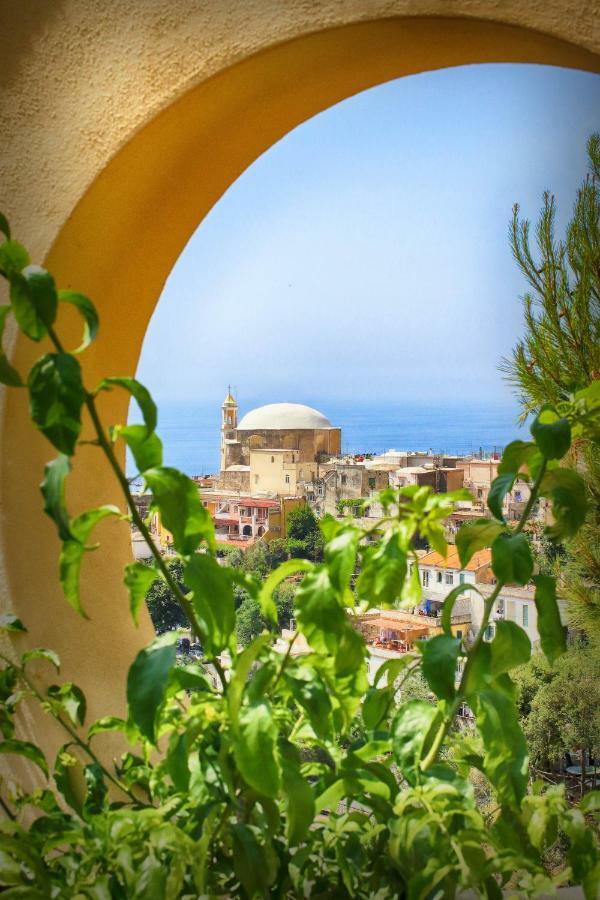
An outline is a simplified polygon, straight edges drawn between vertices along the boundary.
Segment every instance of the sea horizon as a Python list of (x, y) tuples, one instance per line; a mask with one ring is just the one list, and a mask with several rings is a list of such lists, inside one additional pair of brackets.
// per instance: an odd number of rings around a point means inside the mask
[[(528, 436), (528, 427), (518, 425), (519, 408), (516, 403), (504, 404), (442, 401), (394, 404), (363, 404), (337, 400), (333, 402), (324, 401), (317, 406), (335, 426), (342, 428), (342, 450), (344, 454), (381, 453), (391, 449), (403, 451), (429, 451), (457, 455), (500, 452), (510, 441)], [(164, 464), (177, 467), (189, 475), (213, 474), (219, 470), (220, 405), (206, 403), (162, 402), (159, 406), (158, 433), (164, 445)], [(245, 403), (240, 409), (240, 416), (261, 403)], [(129, 458), (128, 471), (133, 469)]]

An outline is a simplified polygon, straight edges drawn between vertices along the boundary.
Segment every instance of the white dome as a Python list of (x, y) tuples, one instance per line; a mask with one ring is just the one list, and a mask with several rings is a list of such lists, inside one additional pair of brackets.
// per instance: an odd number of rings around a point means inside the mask
[(301, 404), (291, 403), (274, 403), (262, 406), (248, 412), (241, 420), (238, 425), (238, 430), (250, 431), (255, 430), (298, 430), (329, 429), (333, 427), (328, 419), (320, 412), (310, 407)]

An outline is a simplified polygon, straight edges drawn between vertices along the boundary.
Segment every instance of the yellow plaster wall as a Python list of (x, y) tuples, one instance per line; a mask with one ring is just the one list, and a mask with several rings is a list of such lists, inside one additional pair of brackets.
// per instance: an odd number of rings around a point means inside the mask
[[(305, 119), (356, 92), (400, 75), (464, 63), (526, 61), (600, 70), (600, 20), (588, 0), (494, 0), (257, 0), (144, 0), (45, 0), (0, 3), (0, 115), (2, 139), (1, 206), (37, 259), (45, 259), (62, 287), (74, 286), (92, 296), (100, 310), (103, 332), (84, 362), (88, 385), (106, 374), (134, 374), (146, 326), (165, 279), (193, 230), (236, 177), (263, 151)], [(92, 620), (83, 622), (66, 605), (55, 582), (58, 545), (51, 523), (42, 515), (38, 484), (51, 450), (29, 429), (24, 391), (2, 394), (0, 413), (0, 578), (3, 606), (19, 612), (32, 630), (23, 643), (52, 645), (64, 659), (62, 677), (77, 680), (90, 695), (90, 717), (123, 710), (124, 676), (134, 651), (152, 635), (148, 617), (136, 632), (130, 622), (120, 573), (130, 554), (128, 526), (105, 523), (98, 532), (104, 546), (85, 561), (85, 602)], [(119, 499), (113, 480), (92, 447), (81, 448), (68, 492), (72, 511)], [(105, 422), (123, 421), (128, 410), (125, 394), (117, 390), (101, 398)], [(11, 350), (15, 364), (24, 372), (42, 348), (18, 340)], [(69, 318), (60, 326), (70, 344), (78, 340), (79, 324)], [(49, 750), (60, 739), (43, 725)], [(26, 726), (32, 734), (40, 725), (33, 719)]]

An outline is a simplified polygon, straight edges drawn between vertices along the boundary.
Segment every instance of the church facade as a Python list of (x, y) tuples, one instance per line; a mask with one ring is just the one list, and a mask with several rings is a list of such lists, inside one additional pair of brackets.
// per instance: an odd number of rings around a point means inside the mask
[(247, 413), (238, 421), (238, 405), (229, 392), (222, 406), (219, 487), (267, 494), (296, 495), (302, 491), (301, 483), (314, 479), (318, 464), (341, 453), (341, 429), (336, 427), (319, 411), (305, 405), (293, 403), (274, 403), (259, 407)]

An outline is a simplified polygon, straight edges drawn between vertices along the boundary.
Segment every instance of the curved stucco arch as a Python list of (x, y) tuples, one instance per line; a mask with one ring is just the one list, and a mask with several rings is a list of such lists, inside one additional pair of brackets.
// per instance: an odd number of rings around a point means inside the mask
[[(105, 122), (110, 137), (90, 145), (88, 105), (98, 93), (98, 79), (89, 87), (85, 65), (78, 75), (67, 59), (65, 81), (77, 89), (69, 132), (35, 143), (27, 159), (9, 159), (14, 172), (0, 204), (17, 222), (17, 235), (45, 260), (61, 287), (74, 287), (91, 295), (100, 310), (103, 331), (83, 362), (89, 385), (105, 374), (134, 374), (146, 327), (168, 273), (194, 229), (228, 187), (255, 158), (299, 123), (354, 93), (398, 76), (450, 66), (487, 62), (530, 62), (600, 71), (600, 32), (588, 22), (586, 2), (579, 3), (581, 18), (562, 11), (560, 2), (534, 4), (523, 11), (517, 1), (494, 4), (495, 15), (505, 21), (490, 21), (486, 0), (420, 4), (430, 16), (409, 16), (420, 6), (414, 2), (374, 3), (365, 22), (358, 3), (290, 3), (297, 16), (284, 15), (280, 26), (255, 6), (231, 0), (229, 26), (209, 30), (195, 68), (182, 63), (185, 74), (174, 87), (161, 81), (156, 96), (137, 70), (128, 87), (115, 73), (118, 112), (101, 92), (96, 99), (102, 109), (113, 109), (118, 122)], [(63, 659), (62, 677), (79, 682), (89, 695), (91, 717), (123, 710), (125, 672), (137, 648), (152, 636), (147, 617), (136, 631), (131, 624), (120, 573), (130, 554), (127, 526), (107, 525), (98, 530), (104, 547), (86, 560), (84, 601), (92, 619), (86, 623), (67, 607), (56, 582), (58, 543), (51, 524), (42, 514), (38, 484), (51, 450), (29, 427), (25, 392), (11, 391), (4, 397), (0, 432), (2, 447), (0, 482), (2, 490), (0, 566), (4, 584), (3, 604), (19, 613), (31, 629), (25, 643), (54, 647)], [(71, 510), (119, 500), (111, 475), (93, 448), (81, 447), (68, 490)], [(102, 57), (108, 33), (114, 39), (108, 54), (112, 66), (132, 29), (120, 33), (118, 20), (112, 31), (100, 27), (87, 35), (101, 71), (101, 88), (111, 96), (111, 68)], [(32, 68), (43, 74), (44, 64), (32, 57), (24, 42), (20, 67), (10, 69), (18, 102), (8, 104), (14, 126), (25, 132), (30, 123), (18, 89), (20, 78), (30, 85)], [(147, 7), (162, 10), (164, 31), (144, 35), (159, 57), (169, 40), (184, 53), (190, 44), (165, 17), (175, 4), (156, 0)], [(107, 422), (123, 421), (127, 413), (127, 396), (118, 391), (102, 396), (102, 413)], [(20, 339), (13, 348), (14, 363), (24, 372), (41, 350)], [(68, 25), (55, 11), (49, 22), (35, 25), (67, 37)], [(69, 317), (63, 325), (74, 342), (80, 325)], [(61, 164), (61, 151), (74, 168), (71, 180)], [(129, 4), (112, 0), (125, 21)], [(48, 747), (60, 740), (56, 732), (46, 731)], [(56, 5), (74, 16), (72, 0)], [(33, 79), (39, 90), (37, 107), (43, 106), (42, 85)], [(17, 133), (12, 149), (20, 147)]]

